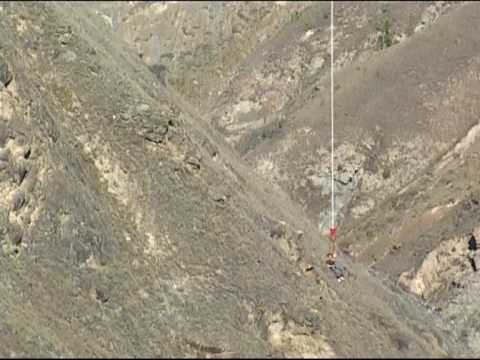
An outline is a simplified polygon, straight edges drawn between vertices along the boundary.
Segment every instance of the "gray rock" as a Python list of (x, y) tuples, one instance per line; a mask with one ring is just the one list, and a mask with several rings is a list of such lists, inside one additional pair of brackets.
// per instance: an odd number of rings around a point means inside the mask
[(168, 126), (161, 125), (153, 129), (149, 129), (145, 131), (143, 131), (143, 136), (145, 140), (158, 144), (163, 142), (164, 138), (168, 131)]
[(11, 245), (18, 246), (22, 242), (23, 236), (23, 231), (20, 226), (16, 225), (10, 225), (8, 231), (8, 237), (11, 244)]
[(4, 87), (7, 87), (12, 80), (13, 76), (9, 69), (8, 65), (1, 56), (0, 58), (0, 89)]
[(8, 162), (10, 154), (10, 151), (7, 149), (0, 149), (0, 160), (3, 161)]
[(280, 238), (282, 238), (286, 236), (286, 230), (287, 232), (286, 224), (283, 222), (279, 222), (273, 227), (270, 233), (270, 236), (275, 239)]
[(12, 200), (12, 206), (11, 204), (12, 211), (17, 211), (21, 209), (25, 204), (26, 203), (26, 199), (25, 195), (23, 191), (19, 191), (15, 193)]
[(189, 156), (188, 158), (187, 156), (186, 163), (189, 165), (193, 168), (197, 170), (199, 170), (201, 167), (201, 160), (199, 157), (193, 156)]
[(105, 290), (99, 289), (97, 289), (95, 290), (96, 294), (96, 298), (99, 302), (104, 303), (108, 302), (109, 301), (109, 297), (106, 293)]
[(14, 179), (16, 184), (19, 185), (21, 185), (26, 176), (28, 172), (27, 165), (21, 162), (17, 164), (16, 165), (14, 175)]

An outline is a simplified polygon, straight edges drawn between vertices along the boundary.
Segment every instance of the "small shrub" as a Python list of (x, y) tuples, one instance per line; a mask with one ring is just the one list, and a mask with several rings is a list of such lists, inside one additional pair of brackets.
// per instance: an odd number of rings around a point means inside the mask
[(393, 43), (393, 35), (390, 21), (387, 18), (384, 22), (383, 26), (377, 26), (377, 31), (381, 32), (380, 33), (377, 40), (377, 45), (380, 50), (383, 49), (390, 47)]

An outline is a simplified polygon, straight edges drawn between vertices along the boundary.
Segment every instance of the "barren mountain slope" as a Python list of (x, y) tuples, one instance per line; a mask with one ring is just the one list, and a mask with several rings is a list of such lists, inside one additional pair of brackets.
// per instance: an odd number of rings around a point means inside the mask
[(478, 267), (480, 260), (478, 251), (472, 243), (471, 232), (480, 240), (480, 233), (478, 223), (480, 208), (480, 183), (478, 179), (480, 140), (478, 136), (480, 127), (477, 123), (445, 154), (437, 161), (432, 164), (418, 177), (395, 195), (388, 198), (377, 206), (369, 215), (346, 226), (342, 243), (359, 260), (374, 267), (379, 273), (387, 274), (398, 281), (399, 285), (424, 299), (430, 308), (436, 311), (456, 328), (457, 334), (468, 341), (469, 345), (478, 356), (480, 350), (479, 335), (476, 324), (479, 319), (478, 307), (479, 289)]
[[(468, 232), (473, 229), (477, 234), (478, 202), (477, 157), (478, 111), (478, 44), (474, 29), (478, 21), (478, 4), (438, 1), (434, 2), (342, 2), (336, 4), (335, 51), (336, 80), (337, 209), (339, 213), (341, 246), (359, 260), (374, 267), (380, 276), (390, 276), (406, 289), (420, 296), (454, 328), (456, 335), (478, 353), (476, 300), (479, 282), (468, 258)], [(248, 55), (228, 72), (231, 82), (209, 89), (215, 95), (198, 99), (207, 117), (265, 179), (287, 191), (294, 201), (298, 201), (322, 231), (326, 228), (329, 218), (329, 110), (329, 28), (328, 3), (307, 3), (306, 7), (281, 25), (276, 32), (253, 48), (244, 48)], [(199, 64), (191, 73), (200, 74), (203, 65)], [(143, 15), (147, 17), (153, 13), (146, 6)], [(393, 46), (383, 49), (387, 37)]]
[[(337, 191), (337, 205), (340, 222), (345, 215), (355, 218), (362, 215), (375, 206), (376, 197), (382, 198), (412, 179), (418, 170), (426, 165), (434, 151), (428, 152), (426, 157), (416, 155), (423, 143), (430, 150), (434, 145), (444, 152), (455, 139), (446, 139), (444, 134), (461, 136), (474, 121), (470, 118), (461, 119), (463, 126), (455, 127), (458, 132), (431, 133), (429, 123), (417, 124), (427, 111), (434, 112), (431, 103), (440, 91), (439, 81), (447, 81), (448, 77), (461, 72), (466, 66), (466, 59), (476, 53), (475, 44), (466, 39), (457, 45), (458, 49), (446, 52), (444, 44), (448, 44), (461, 37), (471, 23), (456, 18), (464, 26), (445, 25), (442, 16), (428, 27), (415, 33), (402, 42), (382, 51), (374, 51), (371, 47), (372, 27), (387, 15), (382, 13), (375, 18), (368, 7), (356, 4), (339, 8), (337, 17), (336, 76), (336, 103)], [(245, 70), (245, 77), (232, 82), (235, 89), (215, 112), (212, 119), (262, 175), (289, 192), (294, 200), (301, 203), (310, 217), (324, 230), (328, 224), (329, 194), (330, 99), (329, 56), (311, 48), (319, 47), (328, 53), (328, 18), (323, 27), (289, 36), (297, 41), (285, 41), (280, 34), (277, 47), (279, 54), (273, 51), (256, 67)], [(366, 16), (371, 25), (357, 30), (356, 13)], [(408, 14), (416, 8), (405, 4), (392, 4), (401, 15), (401, 9)], [(297, 70), (305, 78), (295, 74), (295, 60), (304, 71)], [(393, 19), (400, 18), (396, 23), (405, 25), (400, 16), (388, 16)], [(322, 66), (315, 70), (318, 56)], [(458, 10), (452, 10), (443, 16), (448, 17)], [(321, 18), (319, 11), (312, 18)], [(254, 90), (258, 97), (249, 95)], [(291, 85), (296, 80), (301, 85)], [(278, 72), (271, 71), (276, 65)], [(435, 145), (428, 144), (431, 138)], [(423, 99), (417, 103), (417, 96)]]
[[(478, 240), (478, 206), (479, 186), (478, 177), (479, 49), (480, 43), (472, 30), (480, 19), (480, 7), (475, 3), (460, 5), (417, 34), (365, 61), (359, 58), (337, 72), (336, 102), (337, 208), (348, 218), (340, 224), (340, 245), (363, 263), (374, 266), (379, 276), (391, 276), (401, 286), (426, 300), (427, 304), (453, 326), (459, 339), (465, 340), (477, 354), (480, 349), (477, 331), (479, 282), (475, 269), (480, 260), (475, 251), (468, 250), (469, 232), (473, 230)], [(281, 128), (270, 132), (260, 146), (247, 138), (252, 127), (238, 124), (254, 124), (256, 106), (251, 104), (248, 116), (233, 118), (230, 127), (251, 143), (250, 148), (238, 147), (262, 174), (279, 183), (303, 204), (311, 218), (317, 221), (321, 229), (327, 227), (329, 216), (329, 113), (330, 109), (329, 78), (324, 78), (317, 85), (318, 95), (307, 101), (301, 94), (289, 103), (289, 114), (281, 123)]]
[[(344, 259), (350, 274), (342, 285), (330, 277), (322, 264), (326, 243), (282, 192), (265, 191), (266, 185), (256, 178), (210, 126), (176, 93), (167, 91), (134, 53), (114, 37), (103, 33), (97, 20), (76, 3), (0, 3), (1, 60), (14, 76), (0, 92), (0, 187), (1, 265), (0, 290), (0, 356), (211, 356), (434, 356), (463, 353), (463, 347), (450, 341), (447, 331), (434, 328), (435, 314), (425, 314), (415, 299), (372, 277), (368, 272)], [(314, 264), (313, 270), (303, 273), (308, 264)]]
[[(161, 78), (207, 112), (207, 118), (225, 134), (227, 140), (251, 161), (259, 173), (275, 184), (279, 184), (304, 205), (309, 215), (323, 227), (326, 216), (321, 200), (323, 175), (328, 169), (320, 173), (307, 159), (299, 163), (293, 142), (307, 138), (307, 156), (321, 157), (325, 149), (310, 144), (309, 137), (316, 137), (315, 129), (300, 120), (309, 114), (320, 118), (318, 124), (324, 129), (329, 114), (323, 112), (329, 104), (326, 98), (329, 93), (329, 3), (291, 2), (213, 4), (160, 2), (146, 4), (131, 2), (128, 11), (120, 4), (101, 3), (89, 10), (103, 20), (111, 16), (113, 29), (138, 50), (147, 64), (163, 71)], [(461, 6), (460, 2), (341, 2), (336, 5), (336, 70), (351, 69), (359, 63), (364, 63), (363, 71), (367, 71), (371, 60), (384, 56), (382, 37), (387, 30), (392, 45), (408, 42), (433, 26), (432, 34), (437, 32), (435, 25), (440, 17)], [(358, 182), (345, 187), (339, 186), (340, 197), (338, 203), (341, 208), (349, 204), (354, 194), (358, 193)], [(364, 153), (346, 173), (365, 167), (367, 174), (373, 165)], [(193, 29), (172, 37), (166, 29), (167, 24), (176, 24), (180, 28)], [(358, 215), (372, 208), (372, 200), (363, 200), (353, 212)], [(203, 56), (194, 56), (195, 64), (180, 55), (192, 48)], [(229, 62), (225, 60), (223, 43), (236, 49)], [(376, 133), (361, 136), (368, 146), (379, 140)], [(253, 30), (262, 29), (247, 46), (244, 40)], [(187, 86), (197, 89), (194, 94), (178, 85), (178, 79)], [(350, 174), (343, 173), (338, 175), (340, 181), (348, 180)], [(322, 111), (311, 108), (325, 101)], [(207, 21), (202, 11), (210, 11), (212, 15)], [(223, 27), (240, 29), (232, 34)], [(218, 33), (228, 38), (224, 41), (218, 38)], [(210, 61), (198, 62), (203, 57), (209, 57)], [(210, 67), (216, 67), (215, 75), (210, 73)], [(243, 18), (245, 12), (256, 16)], [(372, 152), (362, 146), (362, 153)], [(239, 26), (243, 20), (249, 26)], [(166, 56), (178, 52), (178, 56)], [(388, 168), (384, 176), (390, 176)], [(338, 84), (344, 88), (349, 84)], [(376, 79), (371, 79), (375, 86)]]
[(285, 24), (313, 2), (288, 2), (282, 1), (264, 2), (260, 1), (248, 2), (203, 2), (187, 1), (177, 2), (173, 1), (137, 2), (100, 2), (87, 6), (92, 16), (101, 18), (105, 24), (118, 33), (128, 42), (162, 81), (166, 80), (194, 105), (205, 105), (216, 99), (231, 78), (235, 75), (237, 67), (257, 48), (261, 47)]
[[(206, 20), (199, 10), (210, 9), (210, 5), (176, 3), (154, 2), (149, 4), (133, 4), (127, 15), (120, 15), (115, 6), (107, 4), (93, 8), (97, 14), (107, 13), (115, 20), (114, 30), (138, 49), (156, 46), (158, 51), (150, 53), (145, 60), (151, 66), (153, 59), (167, 71), (162, 79), (191, 99), (192, 94), (177, 85), (176, 78), (193, 76), (186, 84), (198, 88), (200, 96), (193, 96), (207, 113), (207, 117), (254, 167), (260, 174), (274, 185), (279, 185), (302, 204), (308, 215), (324, 230), (328, 224), (329, 148), (329, 51), (329, 3), (303, 3), (300, 9), (295, 2), (258, 3), (252, 4), (234, 3), (238, 11), (226, 4), (212, 6), (212, 19)], [(336, 5), (336, 46), (335, 67), (340, 72), (338, 83), (337, 141), (340, 167), (337, 173), (339, 222), (343, 217), (358, 218), (373, 208), (378, 200), (397, 190), (414, 177), (417, 171), (425, 167), (432, 158), (413, 155), (421, 146), (424, 139), (441, 152), (448, 148), (450, 142), (438, 134), (429, 137), (430, 128), (426, 125), (417, 133), (418, 124), (407, 125), (398, 116), (417, 122), (417, 117), (427, 116), (422, 111), (434, 112), (434, 97), (439, 96), (440, 88), (425, 88), (433, 81), (443, 81), (453, 72), (460, 72), (466, 57), (476, 52), (466, 40), (443, 56), (444, 47), (464, 32), (469, 23), (463, 22), (464, 28), (455, 32), (448, 24), (438, 23), (440, 17), (462, 6), (461, 2), (341, 2)], [(228, 38), (228, 45), (238, 50), (234, 62), (222, 60), (191, 64), (181, 57), (165, 58), (166, 53), (205, 43), (211, 47), (202, 48), (203, 57), (222, 53), (221, 41), (211, 34), (224, 33), (220, 24), (234, 28), (237, 13), (249, 12), (257, 14), (259, 9), (274, 27), (262, 27), (257, 17), (244, 19), (249, 24), (243, 31), (260, 28), (268, 35), (256, 35), (261, 41), (247, 46), (237, 37)], [(205, 20), (188, 36), (171, 40), (162, 29), (168, 23), (178, 24), (180, 28), (193, 26), (196, 18)], [(436, 58), (448, 65), (431, 70), (430, 76), (411, 67), (417, 60), (429, 67)], [(417, 46), (423, 48), (414, 60), (406, 61)], [(417, 86), (425, 104), (414, 104)], [(215, 76), (209, 75), (209, 66), (219, 66)], [(203, 76), (214, 81), (198, 87)], [(394, 48), (381, 51), (388, 40)], [(404, 129), (415, 131), (415, 137), (411, 137)], [(467, 127), (472, 123), (471, 119), (463, 119)], [(286, 16), (281, 9), (289, 9), (290, 16)], [(443, 27), (451, 35), (445, 39)], [(389, 150), (380, 156), (386, 145)], [(458, 136), (466, 129), (459, 128)], [(189, 11), (196, 17), (186, 16)], [(348, 126), (352, 131), (343, 133)], [(383, 101), (389, 95), (390, 101)]]

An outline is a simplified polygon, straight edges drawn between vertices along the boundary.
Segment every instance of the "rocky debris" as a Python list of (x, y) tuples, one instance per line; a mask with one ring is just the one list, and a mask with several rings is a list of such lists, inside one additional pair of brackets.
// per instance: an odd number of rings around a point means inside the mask
[(209, 189), (209, 194), (212, 200), (216, 202), (216, 203), (220, 205), (224, 205), (228, 200), (230, 196), (226, 190), (216, 187), (214, 187)]
[(196, 170), (200, 170), (201, 166), (201, 157), (197, 155), (187, 155), (185, 161), (192, 169)]
[[(212, 345), (208, 345), (202, 344), (197, 341), (189, 339), (184, 339), (190, 348), (194, 349), (197, 357), (204, 356), (206, 358), (231, 358), (227, 355), (233, 352), (224, 351), (225, 350), (217, 346)], [(223, 357), (222, 354), (227, 356)]]
[(161, 125), (154, 128), (146, 129), (141, 132), (141, 134), (144, 138), (145, 140), (158, 144), (162, 143), (164, 141), (165, 137), (168, 132), (168, 126), (164, 125)]
[[(299, 230), (295, 230), (288, 224), (284, 221), (272, 221), (270, 227), (270, 236), (284, 253), (287, 255), (290, 260), (296, 263), (300, 261), (303, 255), (303, 248), (302, 244), (303, 238), (303, 231)], [(311, 269), (305, 270), (312, 264), (303, 264), (303, 270), (308, 272), (313, 269), (313, 265)]]
[(234, 352), (225, 351), (223, 352), (215, 353), (207, 352), (206, 356), (204, 356), (208, 359), (226, 359), (239, 357), (237, 356), (239, 355)]
[(0, 91), (2, 90), (1, 89), (8, 86), (12, 80), (13, 76), (10, 70), (8, 65), (2, 57), (0, 55)]
[(286, 318), (279, 313), (272, 316), (272, 320), (268, 326), (268, 340), (274, 349), (288, 358), (332, 358), (337, 356), (328, 342), (326, 337), (322, 335), (317, 331), (304, 325), (298, 324), (291, 319)]
[(426, 7), (421, 16), (421, 20), (419, 24), (415, 27), (414, 32), (418, 32), (424, 30), (428, 26), (430, 26), (433, 22), (437, 20), (440, 15), (447, 11), (450, 6), (449, 2), (443, 1), (435, 1), (435, 3)]
[(399, 278), (399, 284), (404, 288), (420, 296), (425, 299), (429, 299), (437, 295), (438, 292), (447, 290), (449, 284), (456, 283), (461, 283), (462, 279), (471, 271), (476, 271), (475, 255), (471, 254), (470, 245), (470, 241), (463, 237), (457, 237), (452, 239), (443, 241), (439, 246), (426, 255), (424, 260), (417, 270), (413, 269), (409, 271), (402, 273)]

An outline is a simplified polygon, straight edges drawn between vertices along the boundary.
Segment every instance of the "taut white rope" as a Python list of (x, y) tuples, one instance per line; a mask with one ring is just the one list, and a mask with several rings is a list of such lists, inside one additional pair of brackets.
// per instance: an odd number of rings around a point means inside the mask
[(335, 205), (334, 182), (334, 85), (333, 81), (334, 55), (334, 1), (332, 0), (331, 3), (331, 59), (331, 122), (331, 229), (335, 229)]

